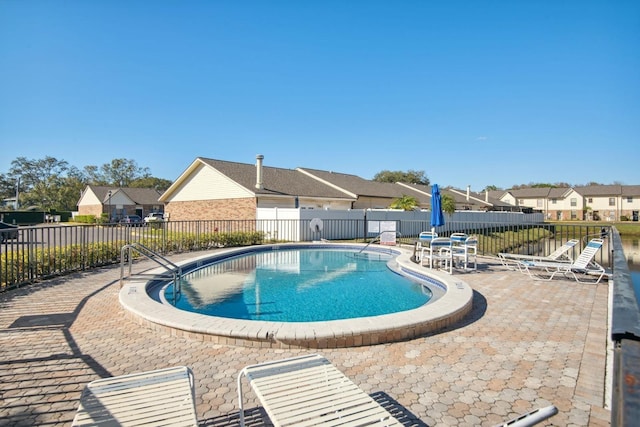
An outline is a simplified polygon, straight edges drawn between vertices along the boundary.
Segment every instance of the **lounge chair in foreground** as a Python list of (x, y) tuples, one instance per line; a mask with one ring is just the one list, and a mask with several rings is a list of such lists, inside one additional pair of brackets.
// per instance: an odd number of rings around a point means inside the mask
[(300, 426), (304, 425), (323, 426), (335, 425), (354, 426), (403, 426), (389, 412), (361, 389), (326, 359), (318, 354), (313, 354), (248, 366), (242, 369), (238, 376), (238, 394), (240, 410), (240, 425), (244, 427), (244, 413), (242, 387), (242, 377), (244, 376), (260, 401), (274, 426)]
[(553, 252), (546, 256), (520, 254), (502, 253), (498, 253), (498, 256), (502, 264), (506, 267), (513, 270), (518, 269), (518, 261), (550, 261), (569, 262), (573, 261), (567, 255), (569, 251), (579, 243), (579, 239), (570, 239)]
[(501, 424), (495, 427), (527, 427), (535, 425), (550, 418), (558, 413), (558, 409), (553, 405), (545, 407), (536, 409), (527, 413), (521, 415), (505, 423)]
[[(518, 266), (520, 270), (535, 279), (552, 280), (558, 273), (567, 276), (572, 276), (578, 283), (598, 283), (605, 274), (605, 269), (593, 260), (596, 254), (603, 245), (603, 239), (591, 239), (587, 245), (574, 262), (545, 261), (527, 260), (518, 261)], [(589, 277), (593, 280), (583, 280)], [(594, 281), (592, 277), (596, 277)]]
[(195, 403), (194, 378), (191, 370), (184, 366), (175, 367), (96, 380), (88, 384), (83, 391), (78, 409), (71, 426), (192, 426), (198, 425)]

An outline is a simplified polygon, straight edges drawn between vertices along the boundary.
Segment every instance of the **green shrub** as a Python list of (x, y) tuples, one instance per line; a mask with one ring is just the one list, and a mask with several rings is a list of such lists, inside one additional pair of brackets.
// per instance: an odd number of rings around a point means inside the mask
[[(0, 292), (8, 286), (32, 281), (34, 277), (40, 278), (72, 272), (120, 262), (121, 250), (126, 241), (113, 241), (111, 242), (96, 242), (86, 245), (72, 245), (61, 247), (37, 248), (31, 251), (17, 248), (9, 252), (0, 253), (0, 269), (1, 273)], [(262, 244), (264, 240), (264, 234), (260, 232), (236, 232), (222, 233), (216, 232), (198, 235), (191, 233), (167, 233), (159, 229), (146, 229), (140, 243), (155, 252), (163, 254), (177, 252), (203, 250), (222, 247), (244, 246)], [(143, 256), (133, 250), (132, 255), (135, 260)], [(87, 215), (81, 216), (84, 221), (94, 217)]]
[(95, 216), (91, 215), (78, 215), (74, 217), (74, 221), (80, 223), (92, 224), (97, 222), (98, 220)]

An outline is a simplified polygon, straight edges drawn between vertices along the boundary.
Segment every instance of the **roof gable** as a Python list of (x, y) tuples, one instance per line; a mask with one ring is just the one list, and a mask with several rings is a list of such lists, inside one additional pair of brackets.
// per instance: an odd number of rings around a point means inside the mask
[(137, 188), (127, 187), (123, 188), (119, 187), (88, 185), (83, 192), (77, 205), (85, 204), (85, 201), (91, 202), (96, 200), (103, 204), (112, 203), (143, 205), (149, 205), (158, 204), (159, 192), (152, 188)]

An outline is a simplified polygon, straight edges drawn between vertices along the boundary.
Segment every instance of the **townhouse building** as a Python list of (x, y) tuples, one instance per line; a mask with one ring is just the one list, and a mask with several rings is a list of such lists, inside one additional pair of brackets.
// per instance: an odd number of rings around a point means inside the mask
[(584, 186), (553, 188), (548, 187), (515, 189), (491, 192), (494, 197), (504, 202), (517, 206), (531, 208), (544, 214), (545, 219), (558, 221), (567, 220), (622, 221), (626, 220), (638, 221), (640, 210), (640, 185), (591, 185)]

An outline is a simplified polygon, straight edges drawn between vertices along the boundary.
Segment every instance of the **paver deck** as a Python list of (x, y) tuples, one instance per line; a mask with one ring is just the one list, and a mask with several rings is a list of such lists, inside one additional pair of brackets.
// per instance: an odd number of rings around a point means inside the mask
[[(197, 414), (202, 426), (239, 426), (236, 378), (239, 371), (247, 365), (309, 353), (320, 353), (365, 391), (390, 410), (405, 426), (491, 426), (536, 408), (554, 404), (560, 412), (545, 424), (553, 426), (608, 426), (610, 418), (606, 395), (608, 282), (596, 285), (578, 284), (573, 280), (535, 281), (518, 272), (506, 270), (497, 259), (480, 259), (478, 273), (456, 273), (474, 289), (474, 308), (470, 316), (456, 326), (409, 341), (363, 347), (316, 350), (253, 348), (215, 344), (199, 339), (156, 332), (139, 325), (125, 315), (118, 301), (120, 266), (116, 266), (62, 277), (0, 294), (0, 426), (69, 425), (73, 419), (83, 387), (90, 381), (100, 378), (179, 365), (189, 366), (195, 374)], [(250, 391), (245, 396), (248, 426), (268, 425), (268, 420)], [(174, 261), (190, 258), (195, 254), (182, 254), (168, 257)], [(147, 268), (144, 261), (135, 268)]]

